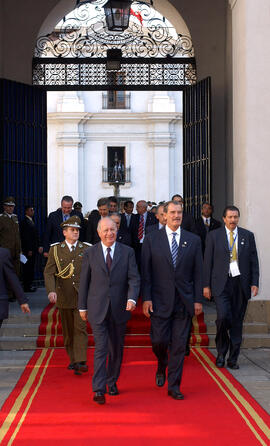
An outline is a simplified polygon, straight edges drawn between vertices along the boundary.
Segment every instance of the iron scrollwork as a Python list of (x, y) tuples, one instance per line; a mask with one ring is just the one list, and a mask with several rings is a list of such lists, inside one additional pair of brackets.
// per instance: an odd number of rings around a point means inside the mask
[(124, 58), (149, 57), (193, 57), (194, 54), (192, 42), (190, 36), (179, 34), (176, 31), (165, 18), (160, 15), (155, 9), (146, 4), (138, 2), (134, 2), (129, 27), (128, 29), (121, 33), (111, 32), (106, 29), (104, 12), (102, 7), (106, 0), (96, 0), (90, 4), (86, 4), (79, 6), (70, 14), (60, 22), (60, 26), (52, 31), (52, 33), (38, 38), (34, 54), (36, 58), (45, 57), (68, 57), (83, 58), (87, 57), (96, 58), (106, 58), (108, 49), (121, 49)]

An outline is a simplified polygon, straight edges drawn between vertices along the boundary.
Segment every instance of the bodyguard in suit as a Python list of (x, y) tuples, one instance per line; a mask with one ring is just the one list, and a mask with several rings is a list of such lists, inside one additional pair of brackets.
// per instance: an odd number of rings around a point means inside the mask
[(33, 292), (37, 289), (32, 285), (34, 278), (35, 261), (38, 253), (42, 253), (43, 249), (40, 245), (41, 245), (37, 229), (33, 220), (34, 212), (34, 208), (30, 205), (25, 205), (25, 218), (21, 221), (19, 225), (20, 229), (22, 252), (27, 258), (27, 262), (22, 265), (22, 275), (24, 291), (27, 292)]
[(132, 239), (132, 245), (135, 251), (136, 261), (139, 269), (140, 269), (141, 259), (141, 253), (143, 241), (144, 241), (145, 233), (147, 227), (156, 223), (155, 217), (153, 213), (147, 211), (147, 202), (143, 200), (137, 201), (136, 207), (137, 213), (134, 218), (132, 224), (131, 222), (130, 228)]
[(155, 224), (151, 225), (146, 227), (145, 233), (147, 234), (150, 232), (158, 230), (163, 228), (166, 224), (166, 218), (164, 212), (164, 204), (161, 204), (157, 206), (157, 210), (155, 214), (156, 222)]
[(82, 320), (89, 320), (92, 328), (95, 342), (94, 365), (94, 372), (92, 382), (92, 386), (94, 394), (94, 401), (101, 405), (105, 403), (106, 384), (110, 395), (118, 395), (117, 381), (119, 376), (122, 359), (126, 324), (130, 316), (130, 312), (135, 309), (140, 287), (140, 279), (138, 273), (133, 249), (116, 241), (117, 226), (108, 216), (98, 222), (98, 231), (101, 241), (87, 250), (84, 255), (80, 282), (79, 297), (79, 307)]
[(61, 223), (61, 227), (64, 237), (64, 241), (51, 246), (47, 263), (44, 272), (45, 284), (49, 299), (51, 303), (55, 303), (59, 310), (63, 331), (64, 343), (70, 362), (68, 369), (75, 371), (75, 375), (88, 370), (86, 363), (88, 339), (86, 324), (81, 320), (78, 309), (78, 292), (82, 261), (84, 251), (89, 247), (88, 243), (79, 241), (80, 220), (78, 216), (73, 216)]
[(124, 212), (125, 213), (121, 214), (121, 220), (120, 229), (126, 231), (130, 231), (130, 229), (132, 226), (133, 221), (135, 217), (135, 214), (133, 214), (134, 204), (131, 200), (128, 200), (124, 202)]
[(177, 400), (184, 399), (183, 395), (180, 391), (180, 387), (187, 340), (189, 333), (193, 314), (199, 315), (202, 311), (202, 262), (201, 243), (199, 237), (181, 228), (182, 214), (182, 208), (181, 204), (170, 201), (164, 207), (167, 223), (163, 229), (152, 232), (146, 236), (142, 250), (142, 277), (143, 311), (146, 316), (151, 318), (151, 333), (152, 349), (158, 360), (158, 366), (156, 374), (156, 386), (164, 386), (166, 378), (166, 370), (168, 365), (168, 395)]
[(91, 244), (93, 245), (99, 242), (100, 240), (97, 230), (98, 223), (100, 219), (109, 215), (109, 200), (106, 198), (100, 198), (97, 203), (98, 210), (93, 210), (89, 216), (86, 231), (86, 241)]
[[(44, 257), (48, 258), (49, 249), (51, 244), (63, 241), (64, 239), (63, 232), (60, 225), (72, 216), (77, 215), (83, 223), (83, 218), (82, 214), (72, 209), (73, 203), (73, 198), (70, 196), (63, 196), (61, 203), (61, 208), (49, 214), (49, 216), (47, 220), (47, 224), (44, 236), (43, 246), (44, 248)], [(84, 234), (81, 234), (81, 239), (84, 240)]]
[(201, 213), (201, 217), (197, 219), (195, 223), (196, 227), (196, 231), (199, 236), (200, 236), (202, 244), (202, 251), (204, 255), (205, 247), (205, 242), (207, 234), (211, 231), (217, 229), (221, 226), (221, 222), (220, 222), (212, 217), (213, 208), (211, 204), (207, 202), (206, 202), (202, 204)]
[(117, 227), (117, 236), (116, 241), (124, 244), (131, 247), (132, 243), (131, 238), (131, 236), (128, 230), (121, 229), (121, 215), (117, 213), (114, 213), (110, 214), (111, 219), (114, 221)]
[(8, 292), (7, 288), (11, 289), (13, 293), (21, 307), (22, 313), (31, 313), (28, 304), (28, 298), (24, 294), (23, 290), (17, 275), (16, 275), (12, 261), (11, 255), (8, 249), (0, 248), (0, 307), (0, 327), (1, 327), (3, 320), (8, 318), (9, 303), (9, 299)]
[(209, 300), (213, 295), (216, 305), (217, 313), (216, 328), (217, 326), (216, 341), (216, 346), (218, 354), (216, 360), (217, 367), (223, 367), (225, 364), (225, 358), (228, 352), (227, 366), (235, 370), (239, 368), (237, 361), (239, 355), (242, 338), (242, 333), (243, 323), (248, 301), (252, 296), (256, 296), (258, 292), (259, 276), (259, 268), (258, 259), (255, 241), (253, 233), (238, 226), (240, 214), (239, 209), (234, 206), (227, 206), (224, 211), (223, 216), (224, 226), (214, 231), (209, 232), (206, 239), (206, 246), (204, 260), (204, 296)]

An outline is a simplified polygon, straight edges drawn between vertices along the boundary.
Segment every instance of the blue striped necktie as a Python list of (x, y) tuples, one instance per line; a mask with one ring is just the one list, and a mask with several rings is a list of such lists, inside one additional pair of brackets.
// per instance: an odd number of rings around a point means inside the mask
[(176, 237), (177, 233), (175, 232), (171, 234), (173, 235), (171, 249), (172, 259), (174, 267), (176, 267), (176, 264), (178, 252), (178, 246), (176, 241)]

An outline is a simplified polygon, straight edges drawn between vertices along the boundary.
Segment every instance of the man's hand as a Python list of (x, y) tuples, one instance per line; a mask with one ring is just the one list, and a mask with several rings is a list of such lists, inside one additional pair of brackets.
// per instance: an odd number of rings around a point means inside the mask
[(253, 297), (257, 296), (259, 289), (257, 286), (251, 286), (251, 291), (252, 297)]
[(196, 316), (200, 315), (202, 312), (203, 308), (201, 303), (194, 303), (194, 311)]
[(48, 258), (48, 253), (46, 252), (44, 252), (43, 255), (45, 258)]
[(28, 304), (27, 303), (20, 305), (20, 306), (23, 313), (30, 313), (30, 309)]
[(39, 247), (38, 250), (39, 254), (42, 254), (43, 252), (43, 247)]
[(203, 295), (206, 299), (211, 300), (212, 294), (211, 296), (211, 291), (210, 287), (204, 287), (203, 290)]
[(86, 310), (84, 311), (79, 311), (80, 316), (83, 321), (87, 321), (88, 317), (88, 311)]
[(145, 316), (149, 318), (150, 316), (150, 312), (154, 312), (153, 311), (152, 301), (147, 301), (143, 302), (143, 312)]
[(28, 251), (28, 255), (27, 253), (28, 257), (32, 257), (33, 253), (32, 251)]
[(57, 294), (54, 292), (50, 292), (48, 296), (50, 302), (52, 303), (56, 303), (57, 299)]
[(126, 307), (126, 311), (131, 311), (131, 312), (135, 310), (136, 306), (133, 301), (129, 300), (128, 299)]

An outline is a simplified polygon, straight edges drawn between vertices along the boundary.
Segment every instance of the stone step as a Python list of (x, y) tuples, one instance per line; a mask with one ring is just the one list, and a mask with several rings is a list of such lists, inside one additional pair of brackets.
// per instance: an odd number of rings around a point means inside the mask
[[(243, 341), (241, 347), (242, 348), (262, 348), (260, 347), (266, 348), (270, 348), (270, 334), (244, 334), (243, 337)], [(216, 347), (215, 342), (215, 334), (210, 334), (209, 336), (208, 334), (209, 340), (209, 348), (214, 348)]]
[(25, 323), (12, 323), (14, 322), (7, 324), (3, 324), (0, 330), (0, 337), (9, 337), (16, 336), (14, 337), (34, 336), (38, 336), (39, 324), (40, 323), (33, 323), (29, 324)]
[[(252, 323), (244, 323), (243, 329), (243, 333), (248, 334), (268, 334), (268, 327), (266, 323), (254, 322)], [(207, 333), (208, 335), (217, 333), (216, 332), (216, 325), (214, 321), (211, 321), (207, 322)]]
[(5, 336), (4, 338), (0, 337), (0, 350), (6, 351), (9, 350), (34, 350), (36, 349), (36, 345), (37, 337), (35, 336), (26, 336), (22, 337), (18, 336)]

